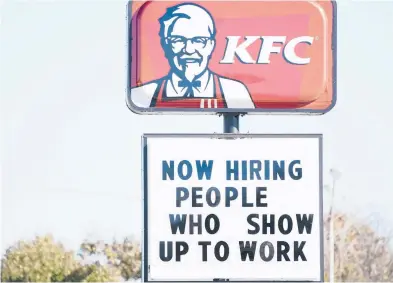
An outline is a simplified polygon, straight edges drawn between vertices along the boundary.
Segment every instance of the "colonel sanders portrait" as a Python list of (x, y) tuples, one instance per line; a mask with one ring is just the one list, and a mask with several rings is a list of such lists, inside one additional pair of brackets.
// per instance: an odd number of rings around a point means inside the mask
[(204, 8), (194, 3), (183, 3), (166, 9), (166, 13), (158, 20), (160, 25), (159, 36), (164, 53), (170, 67), (170, 71), (167, 75), (131, 89), (131, 98), (136, 107), (147, 108), (151, 107), (166, 108), (238, 108), (247, 109), (256, 108), (247, 88), (242, 82), (221, 76), (215, 73), (209, 69), (209, 64), (216, 45), (216, 28), (213, 16)]

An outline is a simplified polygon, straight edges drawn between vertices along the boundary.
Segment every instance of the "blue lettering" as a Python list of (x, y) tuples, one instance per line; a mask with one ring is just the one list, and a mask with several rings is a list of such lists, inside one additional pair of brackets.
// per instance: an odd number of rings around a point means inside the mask
[(273, 163), (273, 180), (277, 180), (279, 175), (281, 180), (285, 180), (285, 170), (284, 172), (285, 163), (284, 161), (280, 161), (280, 164), (278, 164), (278, 161), (274, 160)]
[(242, 162), (242, 173), (241, 171), (242, 176), (242, 180), (247, 180), (247, 162), (248, 161), (244, 160)]
[(196, 162), (198, 177), (199, 180), (202, 180), (204, 175), (207, 180), (210, 180), (211, 178), (213, 164), (213, 160), (209, 160), (207, 165), (206, 159), (201, 162), (200, 160), (197, 160)]
[(170, 180), (174, 180), (174, 162), (172, 159), (169, 163), (171, 164), (168, 164), (168, 161), (162, 161), (162, 179), (166, 181), (168, 176)]
[[(289, 165), (288, 171), (289, 169), (289, 174), (293, 180), (300, 180), (302, 177), (302, 167), (293, 169), (295, 165), (300, 165), (300, 160), (293, 160)], [(293, 173), (296, 172), (296, 174)]]
[(265, 160), (264, 162), (264, 166), (265, 180), (270, 180), (270, 165), (269, 160)]
[(254, 177), (255, 175), (257, 180), (261, 180), (261, 178), (260, 173), (262, 164), (261, 163), (259, 160), (250, 160), (250, 180), (254, 180)]
[[(183, 161), (179, 162), (178, 169), (178, 176), (183, 180), (188, 180), (192, 175), (192, 171), (193, 171), (191, 163), (187, 160), (181, 160)], [(186, 172), (184, 174), (184, 168)]]
[(234, 180), (238, 180), (239, 178), (239, 170), (238, 161), (234, 161), (233, 164), (233, 168), (231, 168), (231, 162), (232, 161), (228, 160), (226, 162), (226, 180), (232, 180), (232, 174)]
[[(287, 174), (291, 179), (296, 180), (300, 180), (302, 177), (302, 169), (300, 165), (300, 160), (254, 160), (226, 160), (226, 181), (233, 180), (279, 180), (285, 180)], [(205, 174), (208, 179), (210, 179), (211, 171)], [(201, 179), (203, 175), (203, 172), (199, 173), (199, 178)]]

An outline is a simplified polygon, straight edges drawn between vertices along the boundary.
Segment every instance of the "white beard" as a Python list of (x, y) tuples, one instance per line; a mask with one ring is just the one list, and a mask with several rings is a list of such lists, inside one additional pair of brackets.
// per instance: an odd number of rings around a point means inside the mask
[(184, 74), (186, 79), (191, 82), (193, 81), (195, 77), (199, 75), (201, 71), (202, 71), (199, 63), (186, 63), (184, 66), (185, 70)]

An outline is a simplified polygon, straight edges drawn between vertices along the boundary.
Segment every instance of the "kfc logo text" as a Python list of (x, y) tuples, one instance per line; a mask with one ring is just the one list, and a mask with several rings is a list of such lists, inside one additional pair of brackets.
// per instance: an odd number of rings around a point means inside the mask
[[(273, 53), (278, 54), (281, 52), (282, 46), (278, 46), (274, 44), (281, 44), (284, 46), (282, 52), (285, 59), (291, 64), (302, 65), (309, 64), (311, 59), (299, 57), (296, 53), (295, 50), (298, 44), (306, 44), (310, 45), (314, 42), (314, 37), (308, 36), (302, 36), (294, 38), (286, 43), (288, 37), (284, 36), (245, 36), (245, 40), (239, 44), (240, 36), (226, 36), (227, 43), (224, 55), (220, 63), (223, 64), (233, 64), (235, 59), (235, 55), (238, 57), (239, 61), (245, 64), (270, 64), (270, 55)], [(254, 59), (246, 49), (257, 41), (261, 44), (258, 58)]]

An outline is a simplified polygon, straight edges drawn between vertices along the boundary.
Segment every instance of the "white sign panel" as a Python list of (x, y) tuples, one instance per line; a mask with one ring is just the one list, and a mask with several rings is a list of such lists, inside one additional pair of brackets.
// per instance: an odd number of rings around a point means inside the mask
[(204, 282), (224, 279), (231, 281), (323, 281), (323, 242), (321, 154), (322, 135), (238, 135), (233, 139), (223, 139), (221, 135), (145, 135), (143, 139), (144, 153), (144, 212), (143, 281), (195, 281)]

